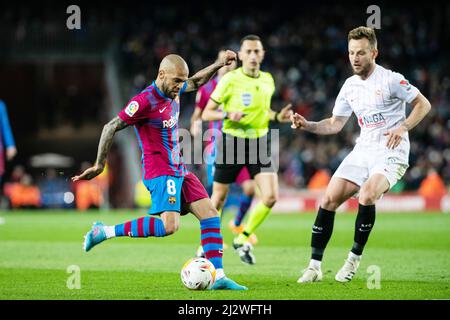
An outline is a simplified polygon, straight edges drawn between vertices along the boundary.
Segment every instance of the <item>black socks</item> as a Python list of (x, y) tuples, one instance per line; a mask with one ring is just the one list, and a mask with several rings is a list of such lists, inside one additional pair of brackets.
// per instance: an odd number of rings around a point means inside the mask
[(359, 204), (359, 208), (355, 224), (354, 243), (353, 247), (350, 251), (357, 255), (361, 255), (366, 244), (368, 240), (369, 235), (374, 225), (375, 219), (375, 205), (365, 205)]
[(329, 211), (320, 207), (315, 221), (312, 230), (312, 237), (311, 241), (312, 253), (311, 259), (322, 261), (323, 253), (331, 237), (334, 225), (335, 211)]
[[(315, 260), (321, 261), (323, 256), (324, 251), (331, 237), (334, 224), (335, 212), (320, 208), (319, 208), (317, 216), (312, 229), (312, 236), (311, 241), (312, 253), (311, 258)], [(354, 243), (351, 252), (357, 255), (361, 255), (368, 240), (368, 238), (375, 222), (375, 205), (365, 205), (359, 204), (359, 208), (355, 224)]]

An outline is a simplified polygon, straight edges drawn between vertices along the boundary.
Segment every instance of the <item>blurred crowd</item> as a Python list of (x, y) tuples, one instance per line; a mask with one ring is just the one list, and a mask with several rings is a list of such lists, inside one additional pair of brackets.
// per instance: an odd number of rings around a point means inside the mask
[[(330, 115), (336, 97), (345, 79), (351, 75), (347, 54), (347, 32), (355, 27), (365, 24), (369, 16), (366, 12), (367, 5), (354, 3), (342, 4), (319, 3), (297, 4), (294, 10), (279, 4), (234, 4), (201, 2), (196, 5), (157, 3), (137, 3), (130, 7), (92, 5), (87, 9), (80, 8), (85, 17), (83, 30), (77, 35), (80, 40), (99, 30), (112, 30), (104, 37), (119, 37), (119, 68), (123, 83), (127, 84), (126, 97), (131, 96), (149, 84), (156, 75), (160, 60), (168, 53), (178, 53), (188, 61), (191, 74), (214, 61), (218, 50), (225, 47), (238, 51), (241, 37), (252, 33), (261, 36), (267, 55), (261, 69), (273, 73), (276, 85), (276, 92), (273, 98), (273, 110), (292, 102), (294, 110), (310, 120), (319, 120)], [(381, 2), (381, 29), (377, 31), (379, 54), (377, 63), (401, 73), (429, 99), (433, 110), (410, 134), (411, 146), (410, 167), (403, 179), (393, 190), (397, 192), (419, 190), (430, 177), (435, 177), (447, 189), (450, 184), (450, 62), (450, 2), (423, 3), (419, 8), (403, 2)], [(293, 132), (288, 125), (280, 126), (280, 174), (282, 186), (296, 188), (321, 188), (352, 148), (360, 130), (353, 118), (339, 135), (322, 137), (302, 132)], [(22, 37), (31, 30), (30, 24), (17, 13), (10, 13), (2, 11), (2, 19)], [(180, 125), (189, 129), (189, 119), (194, 107), (194, 94), (183, 96)], [(55, 32), (55, 11), (43, 10), (46, 19), (36, 19), (49, 26), (41, 29)]]
[[(42, 174), (35, 179), (31, 173), (22, 165), (15, 165), (8, 180), (3, 184), (3, 197), (0, 192), (0, 204), (2, 209), (8, 208), (17, 209), (22, 208), (29, 209), (44, 208), (49, 209), (66, 208), (75, 208), (82, 211), (93, 208), (99, 208), (103, 206), (105, 201), (105, 192), (107, 192), (107, 170), (101, 175), (90, 181), (81, 181), (73, 182), (66, 177), (61, 176), (55, 168), (48, 168), (42, 172)], [(92, 165), (85, 161), (81, 166), (80, 170), (84, 170)]]
[[(159, 60), (169, 52), (177, 52), (187, 59), (192, 73), (211, 62), (218, 49), (224, 47), (238, 50), (240, 37), (253, 32), (262, 37), (266, 52), (263, 70), (271, 72), (275, 79), (277, 90), (273, 98), (274, 109), (279, 109), (287, 103), (292, 103), (295, 111), (312, 120), (319, 120), (330, 115), (335, 99), (345, 79), (351, 75), (347, 55), (347, 34), (349, 30), (364, 23), (368, 16), (361, 6), (328, 5), (308, 5), (294, 14), (280, 10), (263, 10), (248, 8), (242, 11), (224, 11), (217, 15), (211, 7), (197, 11), (194, 19), (173, 25), (174, 14), (169, 10), (162, 16), (157, 13), (150, 19), (138, 20), (125, 32), (122, 44), (122, 56), (127, 75), (134, 87), (134, 93), (147, 85), (156, 74)], [(403, 74), (429, 98), (433, 108), (425, 120), (410, 133), (411, 144), (410, 167), (402, 181), (396, 187), (394, 191), (418, 190), (427, 176), (436, 171), (447, 187), (450, 183), (450, 66), (449, 56), (450, 4), (438, 4), (427, 7), (405, 9), (404, 5), (390, 6), (388, 10), (381, 8), (382, 29), (377, 31), (379, 54), (378, 63)], [(331, 174), (350, 151), (359, 133), (359, 128), (356, 121), (349, 121), (342, 133), (333, 137), (319, 137), (311, 134), (294, 132), (287, 126), (280, 126), (280, 171), (282, 185), (298, 188), (309, 187), (313, 181)], [(189, 110), (193, 105), (192, 98), (185, 98), (185, 108)], [(180, 114), (187, 128), (189, 111)]]

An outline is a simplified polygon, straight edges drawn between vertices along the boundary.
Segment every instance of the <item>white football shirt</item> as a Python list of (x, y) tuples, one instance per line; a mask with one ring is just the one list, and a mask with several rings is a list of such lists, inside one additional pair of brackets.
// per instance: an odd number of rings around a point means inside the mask
[[(383, 136), (388, 130), (397, 128), (406, 119), (406, 103), (410, 103), (416, 98), (419, 93), (418, 89), (410, 84), (400, 73), (394, 72), (376, 64), (375, 69), (367, 79), (363, 80), (358, 76), (354, 75), (346, 80), (337, 97), (333, 110), (333, 115), (349, 117), (354, 112), (357, 118), (361, 131), (360, 135), (356, 141), (356, 148), (361, 148), (369, 150), (378, 150), (382, 149), (389, 150), (386, 146), (387, 140), (387, 136)], [(408, 163), (410, 145), (408, 135), (406, 132), (399, 146), (395, 148), (393, 152), (399, 157)]]

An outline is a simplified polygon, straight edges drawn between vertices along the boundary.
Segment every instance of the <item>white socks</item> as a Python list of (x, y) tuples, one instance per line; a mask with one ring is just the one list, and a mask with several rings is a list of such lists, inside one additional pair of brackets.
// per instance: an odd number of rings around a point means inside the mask
[(309, 265), (309, 267), (311, 267), (317, 270), (320, 270), (321, 268), (321, 261), (313, 259), (311, 259)]
[(112, 238), (116, 236), (115, 231), (115, 226), (105, 226), (103, 227), (106, 235), (107, 239)]
[(216, 280), (218, 280), (224, 277), (225, 277), (225, 275), (223, 269), (224, 268), (219, 268), (221, 269), (216, 269)]
[(351, 260), (357, 260), (357, 261), (361, 260), (361, 255), (357, 255), (350, 251), (348, 255), (348, 259)]

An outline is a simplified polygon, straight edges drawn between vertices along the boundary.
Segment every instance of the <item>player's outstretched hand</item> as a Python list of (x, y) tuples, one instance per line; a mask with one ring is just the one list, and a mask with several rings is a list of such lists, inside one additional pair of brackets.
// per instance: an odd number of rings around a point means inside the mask
[(80, 175), (72, 177), (72, 181), (74, 182), (80, 180), (89, 180), (97, 176), (103, 172), (103, 167), (102, 167), (98, 165), (95, 165), (87, 169)]
[(292, 123), (291, 128), (296, 129), (304, 129), (306, 125), (306, 120), (304, 117), (297, 113), (291, 115), (290, 119)]
[(225, 54), (220, 62), (224, 65), (231, 65), (233, 61), (235, 61), (237, 60), (237, 56), (236, 53), (230, 50), (226, 50)]
[(397, 147), (401, 142), (402, 138), (406, 131), (407, 131), (405, 127), (401, 126), (395, 129), (391, 130), (390, 130), (383, 135), (388, 137), (386, 145), (388, 149), (393, 149)]
[(287, 104), (277, 115), (279, 122), (287, 123), (291, 122), (291, 116), (293, 115), (293, 111), (291, 110), (292, 106), (292, 104)]

